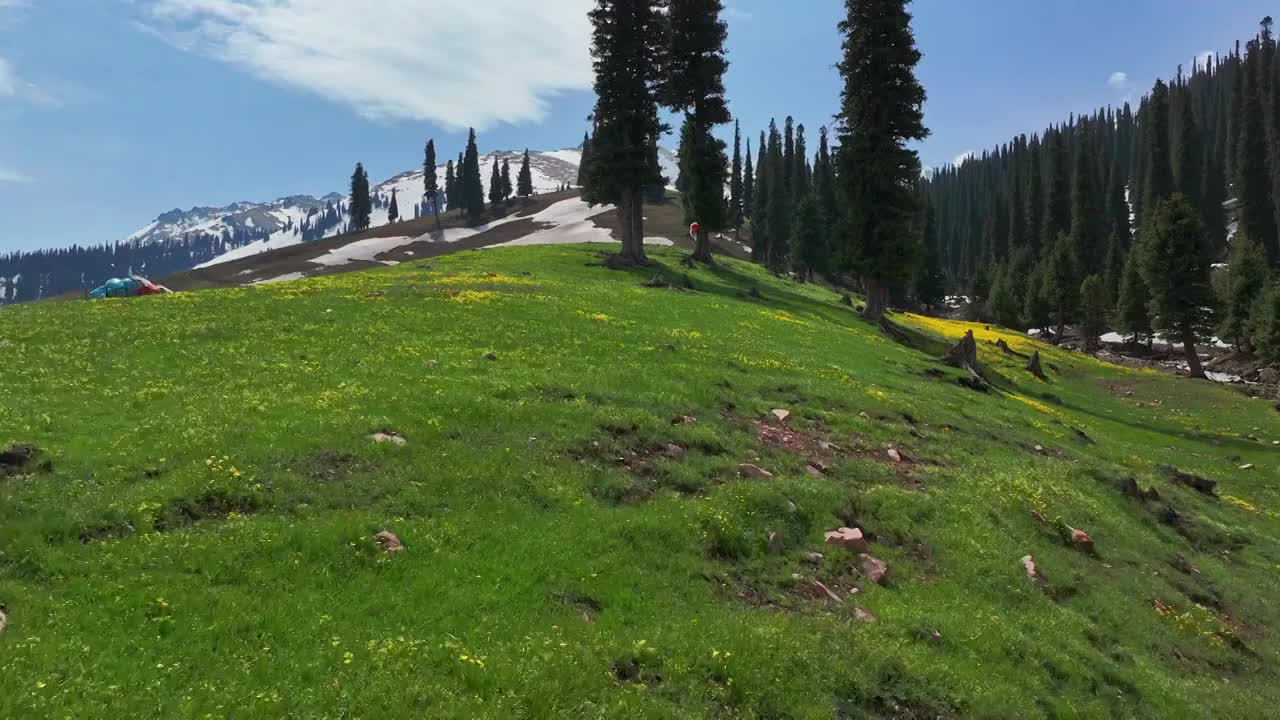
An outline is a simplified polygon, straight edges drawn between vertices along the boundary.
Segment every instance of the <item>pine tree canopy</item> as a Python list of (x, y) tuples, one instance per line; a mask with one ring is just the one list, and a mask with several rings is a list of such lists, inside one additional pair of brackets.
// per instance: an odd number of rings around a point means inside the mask
[(841, 23), (843, 57), (838, 67), (844, 81), (838, 127), (840, 151), (838, 176), (847, 213), (836, 239), (850, 268), (862, 275), (868, 293), (867, 316), (877, 320), (886, 304), (890, 287), (904, 284), (913, 277), (921, 254), (920, 232), (916, 226), (917, 202), (912, 189), (921, 173), (917, 153), (907, 145), (929, 135), (923, 123), (924, 90), (915, 77), (915, 67), (922, 56), (915, 46), (906, 0), (846, 0), (846, 17)]

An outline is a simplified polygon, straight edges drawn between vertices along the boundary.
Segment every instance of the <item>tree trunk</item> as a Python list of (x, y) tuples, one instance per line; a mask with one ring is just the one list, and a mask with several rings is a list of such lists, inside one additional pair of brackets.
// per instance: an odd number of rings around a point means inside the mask
[(1047, 380), (1042, 368), (1040, 355), (1037, 349), (1035, 350), (1032, 355), (1026, 368), (1027, 371), (1031, 373), (1040, 380)]
[(643, 222), (641, 192), (637, 189), (627, 189), (623, 191), (618, 208), (619, 223), (622, 231), (622, 245), (620, 256), (626, 261), (639, 265), (647, 264), (643, 246)]
[(1189, 377), (1195, 379), (1207, 379), (1196, 350), (1194, 333), (1187, 329), (1183, 329), (1183, 335), (1184, 349), (1189, 369)]
[(1065, 320), (1060, 320), (1056, 327), (1055, 336), (1052, 343), (1056, 346), (1062, 342), (1065, 331)]
[(433, 204), (433, 208), (435, 216), (437, 232), (442, 233), (443, 231), (439, 207), (439, 201), (438, 194), (432, 198)]
[(876, 323), (884, 316), (885, 306), (884, 299), (886, 290), (877, 279), (865, 278), (864, 282), (867, 297), (863, 317)]
[(695, 245), (692, 257), (693, 261), (708, 263), (709, 264), (713, 262), (711, 251), (711, 245), (708, 229), (700, 226), (696, 234)]

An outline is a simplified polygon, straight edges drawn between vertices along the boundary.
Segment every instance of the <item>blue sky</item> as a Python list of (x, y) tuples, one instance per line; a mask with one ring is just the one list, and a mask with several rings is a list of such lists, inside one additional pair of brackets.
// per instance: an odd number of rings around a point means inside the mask
[[(592, 103), (585, 12), (591, 0), (110, 0), (0, 0), (0, 251), (103, 242), (122, 238), (168, 209), (341, 190), (355, 162), (363, 161), (376, 181), (417, 165), (425, 137), (435, 136), (443, 160), (463, 147), (466, 125), (480, 126), (481, 150), (576, 146)], [(1272, 3), (1254, 0), (1218, 3), (1157, 0), (914, 0), (916, 41), (926, 56), (918, 71), (929, 95), (925, 118), (934, 135), (920, 147), (924, 163), (934, 166), (1104, 104), (1138, 98), (1153, 81), (1208, 50), (1224, 51), (1252, 33)], [(729, 0), (730, 106), (751, 138), (774, 116), (794, 115), (812, 134), (835, 113), (839, 89), (837, 23), (844, 4), (835, 0)]]

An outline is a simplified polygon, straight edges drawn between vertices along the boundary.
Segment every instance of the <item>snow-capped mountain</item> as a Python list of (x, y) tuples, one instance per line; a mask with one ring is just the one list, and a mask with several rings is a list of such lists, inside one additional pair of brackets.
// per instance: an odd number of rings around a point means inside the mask
[[(163, 213), (122, 241), (25, 253), (0, 254), (0, 304), (38, 299), (92, 288), (108, 278), (137, 273), (158, 277), (344, 233), (349, 222), (346, 194), (332, 193), (323, 196), (287, 195), (269, 202), (238, 202), (223, 206), (195, 206), (188, 210), (176, 209)], [(401, 220), (432, 214), (423, 201), (424, 186), (421, 168), (400, 173), (372, 187), (373, 210), (370, 218), (372, 227), (386, 225), (394, 192)], [(554, 191), (564, 184), (575, 184), (582, 155), (579, 148), (529, 153), (534, 190), (540, 194)], [(486, 194), (494, 163), (510, 162), (513, 184), (516, 180), (524, 151), (498, 151), (481, 156), (480, 175)], [(670, 184), (674, 184), (678, 171), (675, 153), (659, 148), (659, 161)], [(445, 164), (436, 169), (438, 186), (444, 190)]]
[[(318, 199), (308, 196), (291, 196), (262, 204), (241, 202), (222, 208), (194, 208), (189, 211), (176, 210), (166, 213), (130, 237), (128, 241), (145, 243), (201, 235), (215, 237), (223, 241), (211, 259), (202, 259), (197, 266), (201, 267), (344, 232), (349, 220), (346, 198), (335, 192)], [(369, 221), (372, 228), (389, 223), (390, 204), (394, 193), (400, 220), (433, 214), (424, 197), (424, 172), (417, 169), (398, 174), (370, 188), (375, 204)], [(576, 184), (582, 153), (580, 147), (553, 151), (530, 152), (530, 167), (535, 193), (554, 192), (562, 186)], [(480, 174), (486, 195), (494, 166), (506, 161), (510, 164), (513, 184), (517, 178), (523, 155), (523, 151), (496, 151), (480, 157)], [(659, 161), (669, 182), (673, 183), (678, 172), (675, 153), (659, 148)], [(446, 164), (437, 167), (437, 186), (444, 191)]]

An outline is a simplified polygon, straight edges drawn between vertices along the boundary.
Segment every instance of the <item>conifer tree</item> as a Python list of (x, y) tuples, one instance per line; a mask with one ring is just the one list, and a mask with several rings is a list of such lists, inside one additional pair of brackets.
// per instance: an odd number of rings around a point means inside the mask
[(591, 151), (591, 138), (589, 132), (584, 132), (584, 135), (581, 147), (581, 153), (576, 184), (580, 187), (585, 187), (586, 181), (590, 173)]
[(643, 217), (642, 200), (646, 190), (664, 185), (657, 159), (657, 139), (666, 130), (658, 118), (658, 100), (667, 46), (665, 4), (662, 0), (597, 0), (595, 8), (588, 13), (593, 25), (592, 50), (597, 100), (594, 113), (595, 133), (591, 140), (591, 159), (583, 196), (592, 204), (606, 203), (616, 205), (621, 229), (621, 257), (625, 262), (647, 264), (643, 243)]
[(785, 268), (789, 252), (790, 218), (789, 195), (786, 185), (786, 167), (784, 155), (784, 142), (775, 125), (771, 122), (767, 166), (769, 172), (768, 183), (769, 191), (764, 198), (767, 208), (767, 223), (763, 227), (767, 237), (767, 248), (766, 265), (775, 272), (782, 272)]
[(1124, 262), (1126, 255), (1119, 233), (1113, 232), (1108, 242), (1102, 277), (1106, 296), (1112, 304), (1119, 297), (1119, 288), (1124, 272)]
[(1072, 201), (1071, 186), (1071, 158), (1064, 131), (1055, 131), (1046, 135), (1045, 141), (1048, 176), (1048, 182), (1045, 186), (1045, 208), (1041, 231), (1043, 246), (1047, 252), (1052, 252), (1059, 234), (1070, 230)]
[(1023, 323), (1026, 327), (1039, 330), (1042, 334), (1046, 332), (1051, 322), (1051, 307), (1044, 291), (1045, 281), (1049, 261), (1046, 259), (1041, 261), (1033, 272), (1028, 278), (1023, 310)]
[(526, 149), (523, 155), (522, 162), (518, 175), (517, 184), (517, 195), (522, 198), (526, 198), (533, 195), (533, 185), (531, 171), (529, 151)]
[(1249, 331), (1255, 351), (1265, 360), (1273, 362), (1280, 361), (1280, 281), (1273, 281), (1257, 300), (1251, 314)]
[(783, 165), (783, 176), (782, 180), (784, 191), (789, 200), (797, 195), (795, 184), (795, 125), (793, 116), (786, 116), (784, 123), (781, 151), (781, 161)]
[(1148, 236), (1140, 250), (1143, 277), (1149, 289), (1153, 327), (1170, 338), (1183, 343), (1190, 377), (1205, 378), (1195, 347), (1196, 341), (1208, 332), (1211, 315), (1207, 309), (1214, 301), (1210, 280), (1211, 258), (1209, 254), (1204, 229), (1191, 202), (1179, 192), (1164, 200), (1154, 210)]
[(504, 158), (502, 163), (501, 176), (501, 198), (504, 203), (508, 201), (514, 192), (509, 163), (509, 158)]
[(816, 274), (825, 271), (827, 256), (822, 229), (822, 220), (818, 205), (812, 193), (807, 193), (797, 202), (792, 229), (790, 254), (794, 270), (805, 280), (812, 280)]
[(1108, 250), (1113, 247), (1119, 252), (1121, 257), (1126, 253), (1132, 241), (1132, 229), (1129, 206), (1126, 197), (1126, 187), (1122, 173), (1117, 165), (1112, 168), (1109, 178), (1106, 196), (1106, 206), (1105, 211), (1107, 219), (1106, 229), (1109, 239), (1115, 239), (1110, 244)]
[(429, 139), (424, 149), (424, 197), (431, 206), (436, 217), (437, 230), (441, 230), (440, 217), (439, 186), (438, 187), (436, 153), (433, 139)]
[[(945, 298), (946, 280), (943, 272), (939, 232), (935, 208), (930, 202), (925, 208), (924, 238), (924, 262), (915, 284), (916, 300), (929, 311), (942, 304)], [(829, 240), (830, 236), (829, 227), (837, 221), (833, 216), (823, 217), (825, 234), (828, 239), (828, 253), (830, 253)], [(826, 133), (823, 131), (819, 149), (820, 157), (825, 145)], [(816, 168), (824, 163), (815, 163), (815, 178), (820, 175)], [(820, 190), (814, 192), (820, 199), (822, 195)], [(829, 158), (825, 165), (830, 166)]]
[[(753, 242), (751, 260), (756, 263), (767, 264), (769, 256), (768, 249), (769, 203), (768, 199), (771, 191), (769, 184), (770, 174), (768, 162), (768, 145), (765, 134), (761, 131), (758, 152), (758, 161), (756, 165), (756, 181), (753, 195), (752, 238)], [(771, 129), (776, 135), (776, 128), (771, 120)]]
[(396, 223), (399, 219), (399, 213), (397, 197), (397, 191), (393, 187), (391, 200), (388, 209), (388, 223)]
[(354, 231), (361, 231), (369, 228), (372, 209), (368, 177), (361, 162), (357, 164), (351, 180), (349, 203), (349, 230)]
[(1255, 304), (1265, 288), (1267, 276), (1267, 261), (1265, 252), (1257, 241), (1245, 235), (1240, 235), (1232, 244), (1226, 279), (1225, 295), (1223, 299), (1222, 319), (1217, 331), (1219, 336), (1234, 343), (1238, 349), (1249, 350), (1252, 344), (1249, 334), (1250, 318)]
[(734, 134), (734, 145), (730, 178), (730, 215), (732, 224), (735, 229), (741, 226), (744, 217), (743, 202), (743, 172), (740, 124), (735, 119)]
[(485, 206), (484, 201), (484, 189), (481, 177), (480, 164), (475, 131), (471, 128), (463, 162), (462, 177), (460, 181), (463, 206), (470, 224), (477, 224), (482, 220)]
[(811, 192), (811, 186), (810, 171), (808, 163), (805, 133), (805, 128), (803, 124), (798, 124), (796, 128), (794, 148), (794, 168), (792, 172), (792, 191), (797, 203), (799, 199)]
[(999, 264), (994, 272), (988, 302), (988, 312), (990, 316), (997, 324), (1010, 328), (1017, 328), (1020, 322), (1023, 309), (1019, 303), (1014, 290), (1011, 276), (1012, 270), (1004, 264)]
[(1243, 115), (1239, 121), (1240, 127), (1235, 188), (1240, 205), (1239, 232), (1256, 240), (1266, 251), (1269, 263), (1274, 267), (1280, 264), (1280, 241), (1277, 235), (1272, 183), (1268, 165), (1266, 131), (1261, 93), (1262, 75), (1260, 51), (1256, 43), (1250, 43), (1250, 55), (1244, 63), (1243, 102)]
[(1079, 291), (1081, 301), (1080, 318), (1081, 332), (1085, 340), (1086, 350), (1096, 350), (1099, 346), (1099, 338), (1107, 329), (1108, 302), (1104, 282), (1102, 276), (1094, 274), (1087, 277), (1083, 282)]
[(503, 184), (501, 174), (501, 165), (495, 155), (493, 158), (491, 176), (489, 182), (488, 199), (490, 204), (494, 206), (501, 204), (503, 200)]
[(1198, 209), (1202, 207), (1202, 187), (1205, 179), (1202, 165), (1204, 158), (1201, 136), (1192, 106), (1193, 100), (1189, 91), (1184, 90), (1178, 93), (1179, 118), (1175, 160), (1175, 179), (1178, 190)]
[(1150, 218), (1163, 200), (1173, 194), (1176, 187), (1171, 168), (1172, 154), (1170, 148), (1169, 109), (1169, 90), (1163, 80), (1157, 80), (1146, 105), (1144, 131), (1145, 147), (1143, 157), (1144, 175), (1143, 190), (1140, 208), (1140, 226), (1145, 228), (1149, 223)]
[[(834, 228), (838, 226), (841, 220), (839, 209), (838, 189), (835, 174), (835, 170), (828, 142), (828, 132), (825, 126), (820, 129), (819, 147), (815, 157), (813, 173), (813, 192), (821, 215), (822, 225), (823, 245), (828, 256), (833, 255), (832, 240)], [(926, 232), (933, 231), (932, 241), (925, 239), (926, 251), (930, 251), (926, 243), (932, 242), (933, 258), (926, 257), (926, 263), (934, 263), (933, 270), (941, 274), (941, 260), (937, 224), (931, 203), (925, 216)], [(833, 258), (827, 262), (828, 268), (834, 262)], [(934, 223), (931, 229), (927, 226), (930, 222)], [(917, 284), (917, 293), (921, 288)]]
[(1079, 298), (1080, 276), (1074, 250), (1069, 236), (1062, 232), (1054, 245), (1044, 274), (1042, 291), (1049, 305), (1053, 321), (1056, 326), (1054, 342), (1061, 342), (1064, 335), (1066, 325), (1075, 319)]
[(923, 244), (915, 220), (917, 205), (913, 188), (921, 173), (918, 155), (907, 144), (929, 136), (922, 119), (925, 92), (915, 77), (915, 67), (922, 56), (915, 46), (906, 0), (846, 0), (846, 15), (840, 26), (843, 55), (839, 68), (844, 84), (839, 115), (840, 169), (837, 174), (848, 213), (838, 239), (851, 268), (861, 276), (867, 295), (864, 317), (876, 322), (883, 316), (892, 288), (904, 284), (915, 275)]
[(754, 195), (755, 185), (755, 173), (752, 158), (750, 144), (750, 139), (748, 138), (746, 147), (745, 160), (745, 165), (743, 173), (741, 195), (741, 203), (743, 216), (747, 218), (751, 218), (753, 214)]
[(446, 165), (445, 184), (445, 201), (442, 205), (451, 210), (460, 207), (460, 199), (455, 174), (455, 168), (453, 160), (449, 160)]
[(1106, 253), (1107, 230), (1094, 175), (1092, 149), (1087, 140), (1087, 132), (1083, 132), (1085, 138), (1076, 157), (1072, 195), (1070, 232), (1073, 250), (1079, 260), (1081, 274), (1087, 276), (1103, 272)]
[(713, 134), (715, 127), (731, 120), (722, 78), (728, 67), (724, 47), (728, 27), (721, 17), (723, 9), (721, 0), (677, 0), (671, 3), (669, 13), (670, 41), (667, 49), (666, 70), (668, 77), (662, 90), (662, 103), (667, 107), (686, 116), (681, 146), (685, 221), (699, 223), (692, 260), (704, 262), (712, 261), (710, 234), (736, 225), (741, 193), (731, 193), (732, 207), (725, 204), (724, 191), (726, 183), (733, 189), (740, 181), (737, 169), (727, 174), (728, 161), (725, 144)]
[(1030, 148), (1027, 154), (1026, 187), (1024, 198), (1024, 227), (1032, 248), (1038, 258), (1046, 249), (1041, 236), (1044, 205), (1042, 171), (1040, 162), (1041, 146), (1037, 138), (1033, 136)]
[(1127, 257), (1119, 287), (1118, 296), (1112, 319), (1118, 331), (1130, 336), (1132, 342), (1138, 342), (1144, 337), (1150, 337), (1152, 333), (1149, 308), (1149, 291), (1141, 273), (1141, 252), (1136, 247)]

